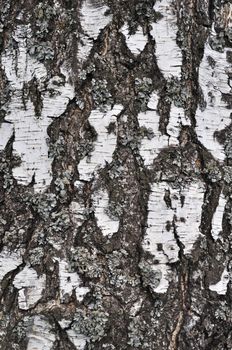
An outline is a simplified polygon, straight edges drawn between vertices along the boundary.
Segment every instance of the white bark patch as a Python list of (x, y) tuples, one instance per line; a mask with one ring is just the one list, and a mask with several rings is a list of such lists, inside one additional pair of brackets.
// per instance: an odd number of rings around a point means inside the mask
[(94, 150), (91, 155), (83, 158), (80, 162), (78, 166), (79, 175), (81, 180), (90, 181), (95, 174), (97, 170), (104, 167), (106, 162), (110, 163), (112, 160), (112, 156), (116, 146), (117, 140), (117, 135), (108, 132), (107, 128), (111, 122), (117, 123), (117, 116), (123, 108), (121, 105), (115, 105), (112, 110), (108, 110), (106, 113), (102, 112), (98, 109), (92, 111), (89, 117), (89, 123), (93, 126), (97, 133), (97, 139), (94, 145)]
[(149, 130), (152, 131), (153, 135), (152, 139), (146, 137), (141, 140), (140, 153), (144, 161), (145, 166), (151, 165), (154, 159), (159, 153), (161, 149), (168, 146), (168, 139), (169, 139), (167, 135), (162, 135), (159, 129), (159, 116), (156, 111), (158, 102), (158, 98), (157, 94), (153, 93), (148, 103), (148, 107), (154, 109), (154, 111), (139, 112), (138, 116), (138, 120), (140, 127), (145, 127)]
[(178, 261), (179, 247), (176, 240), (174, 228), (179, 239), (184, 246), (183, 250), (186, 255), (190, 254), (194, 243), (201, 234), (199, 228), (201, 217), (201, 207), (203, 203), (204, 193), (203, 185), (198, 183), (193, 183), (180, 189), (174, 189), (167, 183), (153, 183), (148, 206), (148, 226), (143, 244), (143, 248), (151, 253), (158, 262), (158, 264), (154, 266), (154, 270), (161, 270), (162, 276), (159, 286), (153, 290), (158, 293), (165, 293), (168, 287), (169, 281), (169, 274), (172, 272), (167, 264)]
[(151, 165), (154, 159), (159, 153), (161, 149), (168, 146), (168, 136), (166, 135), (162, 135), (158, 128), (159, 128), (159, 115), (151, 111), (147, 111), (145, 112), (140, 112), (138, 115), (138, 119), (140, 127), (145, 127), (153, 132), (153, 136), (152, 139), (145, 137), (141, 140), (140, 153), (144, 161), (144, 165), (146, 166)]
[(33, 324), (27, 335), (28, 339), (27, 350), (51, 350), (55, 341), (55, 336), (52, 332), (52, 328), (48, 321), (42, 316), (35, 316), (33, 319)]
[(80, 39), (77, 54), (77, 61), (81, 63), (83, 63), (88, 57), (93, 46), (93, 41), (86, 36), (80, 35)]
[(177, 24), (177, 19), (172, 0), (157, 0), (154, 6), (154, 10), (160, 13), (163, 17), (153, 24), (152, 27), (151, 34), (155, 40), (156, 44), (156, 56), (158, 65), (166, 79), (172, 76), (180, 77), (181, 73), (182, 57), (181, 51), (176, 42)]
[(105, 15), (109, 8), (108, 6), (104, 5), (102, 1), (100, 0), (95, 1), (89, 0), (85, 0), (83, 3), (81, 10), (81, 25), (83, 29), (89, 37), (94, 39), (96, 40), (99, 34), (101, 29), (105, 27), (108, 24), (112, 17), (112, 15), (108, 16)]
[(225, 295), (227, 291), (227, 286), (229, 282), (229, 273), (227, 269), (228, 268), (225, 268), (221, 276), (221, 278), (219, 282), (213, 285), (209, 286), (209, 288), (211, 291), (215, 291), (217, 294), (221, 295)]
[(89, 338), (88, 338), (85, 336), (74, 331), (75, 330), (69, 329), (71, 330), (67, 330), (67, 333), (70, 340), (74, 345), (77, 350), (84, 350), (85, 348), (86, 343)]
[(18, 252), (11, 252), (4, 248), (5, 249), (1, 251), (0, 256), (0, 283), (5, 276), (5, 275), (11, 271), (15, 270), (21, 263), (22, 265), (22, 258), (20, 253)]
[(217, 140), (214, 135), (215, 132), (223, 129), (231, 123), (230, 115), (231, 111), (227, 106), (227, 105), (222, 99), (222, 93), (229, 94), (231, 89), (228, 83), (228, 74), (229, 70), (232, 71), (230, 65), (227, 61), (226, 56), (226, 51), (221, 53), (216, 51), (211, 48), (208, 42), (206, 42), (204, 54), (199, 70), (199, 83), (203, 93), (206, 106), (202, 111), (199, 106), (196, 113), (196, 119), (197, 123), (196, 130), (199, 140), (212, 154), (216, 158), (220, 161), (223, 161), (225, 157), (224, 148)]
[[(84, 350), (85, 348), (86, 343), (89, 339), (88, 337), (82, 334), (78, 333), (74, 330), (71, 328), (69, 329), (66, 330), (66, 331), (70, 340), (74, 345), (77, 350)], [(63, 321), (59, 321), (60, 326), (64, 329), (69, 327), (70, 325), (70, 321), (66, 320), (61, 320)]]
[(222, 223), (224, 211), (226, 203), (226, 200), (223, 194), (222, 192), (219, 198), (219, 202), (215, 212), (214, 213), (212, 221), (212, 230), (211, 230), (214, 240), (217, 240), (221, 231), (222, 231)]
[(158, 95), (154, 92), (153, 92), (150, 97), (147, 105), (148, 107), (148, 108), (152, 109), (156, 111), (157, 110), (157, 106), (159, 101), (159, 99)]
[(13, 282), (14, 287), (15, 287), (19, 290), (18, 293), (18, 300), (19, 308), (25, 310), (27, 310), (34, 306), (40, 299), (42, 297), (42, 293), (45, 288), (46, 281), (46, 277), (47, 276), (43, 275), (39, 277), (34, 269), (28, 266), (25, 266), (23, 270), (16, 275)]
[(177, 145), (179, 144), (178, 139), (180, 133), (181, 127), (182, 126), (190, 126), (191, 124), (190, 120), (185, 116), (185, 113), (183, 108), (176, 107), (173, 102), (171, 106), (169, 122), (167, 128), (167, 132), (170, 138), (169, 139), (169, 145)]
[(72, 220), (75, 224), (76, 228), (77, 227), (81, 226), (85, 219), (84, 214), (85, 207), (79, 203), (74, 201), (72, 202), (71, 202), (69, 207), (71, 215)]
[(145, 46), (146, 46), (147, 40), (147, 36), (143, 34), (143, 30), (141, 26), (140, 25), (135, 33), (135, 34), (130, 35), (128, 25), (125, 24), (120, 30), (125, 37), (127, 46), (134, 55), (137, 55), (143, 51)]
[[(67, 73), (63, 70), (62, 72), (63, 76), (55, 76), (46, 83), (47, 73), (45, 66), (41, 63), (37, 61), (28, 54), (27, 41), (31, 34), (30, 30), (28, 26), (19, 26), (13, 35), (18, 45), (17, 54), (10, 46), (4, 53), (2, 57), (2, 64), (8, 80), (10, 84), (11, 98), (5, 119), (13, 124), (15, 133), (15, 140), (13, 146), (14, 152), (21, 157), (22, 162), (19, 167), (13, 169), (13, 175), (19, 184), (28, 185), (31, 181), (35, 173), (35, 190), (40, 192), (50, 184), (51, 180), (51, 167), (52, 159), (48, 158), (47, 131), (48, 126), (52, 121), (51, 117), (59, 117), (65, 110), (68, 102), (74, 95), (74, 89), (72, 85), (67, 82)], [(42, 110), (40, 116), (36, 116), (34, 105), (30, 97), (25, 97), (23, 91), (25, 85), (35, 78), (41, 95), (42, 103)]]
[(6, 145), (10, 138), (13, 134), (13, 125), (10, 123), (5, 123), (3, 122), (0, 126), (0, 151), (4, 150), (6, 146)]
[(88, 287), (81, 287), (82, 282), (81, 281), (81, 280), (76, 272), (70, 272), (71, 268), (68, 263), (64, 260), (60, 260), (56, 259), (59, 261), (59, 271), (60, 291), (60, 298), (61, 302), (64, 302), (65, 298), (66, 295), (71, 296), (73, 292), (74, 291), (75, 291), (76, 297), (79, 302), (81, 302), (86, 294), (90, 291)]
[(101, 229), (103, 236), (107, 236), (111, 237), (113, 233), (117, 232), (119, 228), (119, 220), (116, 219), (111, 216), (109, 216), (108, 205), (109, 207), (109, 200), (108, 193), (106, 190), (102, 190), (94, 193), (93, 202), (94, 212), (97, 222), (99, 228)]
[(82, 6), (80, 16), (81, 26), (84, 32), (84, 35), (80, 35), (81, 42), (79, 44), (77, 58), (81, 61), (85, 60), (88, 56), (91, 50), (93, 45), (93, 41), (96, 40), (100, 32), (104, 27), (108, 25), (112, 18), (112, 15), (106, 15), (106, 13), (109, 9), (109, 7), (103, 4), (102, 1), (96, 0), (98, 1), (85, 0)]
[(175, 146), (179, 144), (178, 138), (180, 131), (182, 125), (190, 125), (190, 121), (186, 117), (182, 108), (179, 108), (172, 104), (170, 112), (169, 122), (167, 128), (167, 135), (162, 135), (159, 129), (159, 116), (157, 112), (158, 97), (156, 93), (153, 93), (148, 103), (148, 107), (154, 111), (149, 110), (145, 112), (140, 112), (138, 115), (138, 120), (140, 127), (145, 127), (153, 133), (153, 137), (151, 138), (144, 137), (141, 142), (140, 153), (144, 161), (145, 166), (151, 165), (155, 157), (159, 154), (160, 150), (166, 147), (171, 146)]
[(135, 317), (139, 310), (140, 310), (143, 303), (143, 299), (141, 299), (143, 298), (139, 299), (134, 303), (130, 309), (129, 314), (131, 315), (129, 316)]

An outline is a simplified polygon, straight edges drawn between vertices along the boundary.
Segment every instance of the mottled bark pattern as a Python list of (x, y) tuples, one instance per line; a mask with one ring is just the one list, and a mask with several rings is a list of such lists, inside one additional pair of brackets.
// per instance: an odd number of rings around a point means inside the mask
[(231, 117), (232, 95), (232, 3), (228, 0), (1, 0), (0, 39), (1, 60), (0, 69), (0, 256), (0, 350), (154, 350), (201, 349), (232, 350), (232, 290), (231, 286), (232, 262), (231, 234), (232, 220), (232, 130)]

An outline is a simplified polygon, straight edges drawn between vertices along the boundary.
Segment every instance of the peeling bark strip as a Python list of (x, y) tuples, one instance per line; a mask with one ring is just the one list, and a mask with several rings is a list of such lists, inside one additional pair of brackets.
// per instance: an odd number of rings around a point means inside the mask
[(55, 341), (55, 336), (52, 332), (51, 326), (50, 325), (46, 318), (38, 316), (36, 316), (32, 318), (32, 324), (30, 328), (28, 330), (28, 335), (27, 333), (28, 339), (27, 350), (45, 350), (43, 349), (51, 350)]
[(42, 293), (45, 288), (45, 275), (43, 275), (39, 277), (34, 269), (30, 268), (31, 267), (26, 266), (20, 273), (15, 276), (13, 283), (14, 287), (15, 287), (19, 290), (18, 295), (18, 300), (19, 308), (25, 310), (27, 310), (34, 306), (40, 299), (42, 295)]
[[(207, 149), (211, 152), (216, 159), (223, 161), (225, 157), (224, 146), (219, 143), (216, 138), (216, 133), (224, 129), (231, 124), (231, 107), (226, 100), (223, 100), (223, 94), (225, 95), (230, 94), (231, 89), (229, 77), (232, 73), (232, 66), (227, 60), (228, 54), (232, 53), (232, 49), (224, 50), (224, 52), (218, 52), (212, 49), (209, 43), (207, 41), (204, 51), (204, 55), (199, 70), (199, 82), (203, 93), (204, 103), (198, 109), (196, 114), (197, 124), (196, 131), (200, 142), (202, 142)], [(211, 36), (215, 35), (213, 32)]]
[(176, 37), (178, 28), (177, 25), (177, 18), (173, 0), (157, 0), (154, 6), (154, 10), (162, 16), (160, 20), (159, 18), (156, 23), (152, 24), (152, 29), (151, 33), (156, 43), (156, 53), (157, 61), (162, 73), (164, 74), (165, 78), (169, 78), (172, 76), (180, 77), (182, 62), (182, 56), (181, 51), (176, 42)]
[(101, 191), (94, 194), (93, 205), (94, 205), (96, 220), (97, 218), (97, 223), (100, 229), (101, 229), (104, 236), (112, 236), (112, 234), (118, 231), (119, 227), (119, 221), (115, 218), (110, 217), (110, 213), (107, 213), (109, 205), (109, 199), (108, 195), (106, 191)]
[(117, 141), (117, 137), (114, 133), (109, 133), (107, 129), (111, 123), (115, 123), (117, 121), (116, 117), (122, 111), (122, 106), (118, 105), (115, 105), (112, 110), (110, 108), (104, 113), (99, 110), (93, 110), (89, 118), (89, 122), (95, 129), (97, 133), (97, 139), (94, 145), (94, 149), (92, 153), (79, 162), (78, 168), (80, 175), (80, 180), (90, 181), (96, 171), (100, 168), (105, 166), (106, 162), (110, 163), (112, 160), (113, 153), (115, 149)]
[[(142, 139), (141, 143), (140, 152), (144, 160), (144, 165), (150, 165), (163, 148), (170, 146), (174, 146), (179, 144), (178, 139), (180, 135), (181, 127), (190, 125), (190, 121), (188, 119), (185, 115), (183, 109), (176, 107), (173, 103), (171, 106), (168, 126), (167, 127), (167, 135), (162, 134), (159, 129), (159, 116), (157, 112), (158, 97), (154, 92), (149, 99), (148, 106), (149, 110), (145, 112), (140, 112), (138, 115), (138, 119), (140, 127), (144, 127), (148, 130), (148, 135)], [(156, 112), (150, 111), (152, 110)]]
[[(18, 183), (27, 185), (31, 182), (34, 175), (35, 189), (39, 191), (49, 185), (51, 178), (51, 166), (52, 160), (48, 158), (47, 131), (48, 126), (51, 122), (51, 118), (59, 117), (65, 110), (69, 99), (73, 97), (74, 91), (72, 86), (67, 83), (67, 77), (66, 72), (61, 70), (60, 75), (49, 79), (45, 66), (37, 61), (28, 54), (27, 40), (29, 40), (32, 34), (29, 26), (18, 26), (11, 38), (17, 43), (17, 48), (9, 47), (2, 56), (2, 65), (10, 85), (11, 93), (11, 98), (8, 106), (5, 120), (13, 125), (11, 130), (15, 134), (14, 147), (15, 153), (21, 157), (22, 163), (20, 166), (13, 169), (13, 174)], [(29, 93), (31, 84), (36, 90), (34, 98)], [(2, 131), (4, 139), (5, 126)]]
[(227, 291), (227, 287), (229, 282), (229, 274), (227, 268), (225, 268), (221, 276), (221, 278), (219, 282), (213, 285), (209, 286), (209, 289), (216, 292), (221, 295), (225, 295)]
[(156, 262), (155, 268), (161, 271), (161, 277), (160, 284), (153, 290), (157, 293), (166, 293), (171, 275), (170, 264), (179, 260), (179, 255), (181, 249), (184, 255), (190, 255), (193, 245), (201, 234), (199, 230), (201, 215), (201, 207), (203, 203), (204, 189), (203, 184), (192, 184), (186, 188), (179, 188), (173, 189), (166, 183), (155, 184), (153, 185), (148, 205), (148, 226), (145, 237), (143, 248), (148, 251), (153, 255)]
[(84, 0), (82, 4), (81, 11), (80, 19), (82, 28), (85, 34), (80, 34), (80, 38), (78, 50), (78, 54), (77, 56), (78, 60), (83, 61), (88, 57), (93, 46), (93, 40), (97, 39), (101, 30), (105, 28), (110, 22), (113, 16), (109, 14), (107, 16), (107, 12), (109, 9), (109, 7), (103, 4), (101, 0), (94, 1), (88, 0)]
[(145, 47), (147, 43), (147, 38), (145, 34), (144, 36), (143, 30), (141, 26), (138, 27), (137, 31), (133, 34), (130, 35), (128, 26), (126, 25), (124, 25), (121, 29), (122, 34), (125, 36), (127, 46), (134, 55), (137, 55), (142, 52)]
[(14, 251), (16, 252), (12, 252), (8, 250), (6, 248), (2, 250), (0, 254), (0, 281), (11, 271), (15, 270), (22, 262), (22, 258), (20, 252)]
[(210, 350), (232, 350), (232, 321), (231, 317), (232, 279), (231, 235), (232, 229), (232, 126), (231, 122), (232, 30), (232, 3), (227, 0), (82, 0), (1, 1), (0, 25), (0, 321), (0, 350)]
[(59, 269), (60, 289), (60, 298), (61, 302), (64, 302), (65, 300), (66, 295), (71, 296), (73, 291), (75, 292), (77, 300), (80, 302), (82, 301), (85, 295), (89, 290), (88, 288), (84, 287), (80, 287), (81, 280), (75, 272), (71, 272), (69, 271), (70, 267), (69, 267), (67, 262), (65, 261), (60, 261), (59, 264)]
[(215, 240), (216, 240), (219, 238), (220, 232), (221, 234), (223, 227), (222, 229), (223, 216), (226, 203), (226, 200), (222, 192), (219, 199), (218, 205), (214, 214), (212, 222), (212, 235)]

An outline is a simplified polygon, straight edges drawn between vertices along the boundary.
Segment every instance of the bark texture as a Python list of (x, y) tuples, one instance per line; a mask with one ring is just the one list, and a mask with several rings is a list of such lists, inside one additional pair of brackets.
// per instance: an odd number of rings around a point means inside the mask
[(232, 129), (231, 118), (232, 96), (232, 3), (228, 0), (1, 0), (0, 39), (1, 60), (0, 71), (0, 334), (0, 350), (178, 350), (232, 350), (232, 286), (231, 282), (232, 260), (231, 234), (232, 218)]

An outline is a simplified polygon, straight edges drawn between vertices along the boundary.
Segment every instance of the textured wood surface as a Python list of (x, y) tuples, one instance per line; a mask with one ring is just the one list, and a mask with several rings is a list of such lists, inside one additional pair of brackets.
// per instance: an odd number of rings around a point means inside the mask
[(7, 350), (204, 350), (232, 350), (231, 284), (232, 272), (231, 238), (232, 216), (232, 139), (231, 132), (232, 82), (232, 4), (227, 0), (58, 0), (30, 1), (0, 0), (0, 246), (0, 350)]

